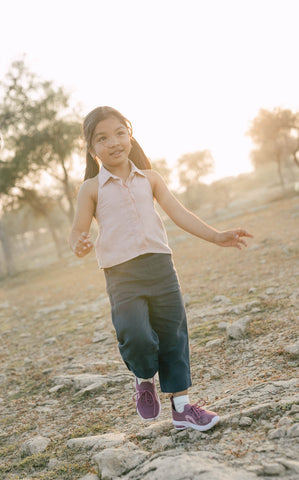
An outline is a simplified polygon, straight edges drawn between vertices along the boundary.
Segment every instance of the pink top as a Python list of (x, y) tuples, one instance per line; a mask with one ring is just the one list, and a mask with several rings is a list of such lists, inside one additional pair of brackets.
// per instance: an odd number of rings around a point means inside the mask
[(145, 174), (130, 161), (131, 167), (130, 175), (125, 182), (120, 178), (114, 175), (102, 166), (98, 175), (99, 181), (98, 199), (96, 213), (96, 217), (99, 227), (99, 233), (96, 241), (95, 248), (98, 263), (100, 268), (107, 268), (119, 264), (146, 253), (165, 253), (169, 254), (172, 252), (169, 246), (165, 229), (161, 219), (155, 208), (151, 185)]

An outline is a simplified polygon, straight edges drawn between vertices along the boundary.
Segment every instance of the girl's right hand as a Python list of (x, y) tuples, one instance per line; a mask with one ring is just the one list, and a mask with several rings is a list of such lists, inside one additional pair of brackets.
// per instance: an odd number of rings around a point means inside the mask
[(83, 231), (79, 238), (74, 249), (74, 253), (79, 257), (83, 257), (89, 253), (92, 249), (93, 248), (93, 244), (90, 239), (90, 235)]

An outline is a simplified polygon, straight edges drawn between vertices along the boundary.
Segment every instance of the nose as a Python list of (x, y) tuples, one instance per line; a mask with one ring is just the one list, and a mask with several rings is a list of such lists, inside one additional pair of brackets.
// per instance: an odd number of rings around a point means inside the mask
[(110, 138), (109, 136), (108, 142), (108, 146), (111, 147), (112, 147), (119, 144), (119, 140), (117, 136), (111, 136)]

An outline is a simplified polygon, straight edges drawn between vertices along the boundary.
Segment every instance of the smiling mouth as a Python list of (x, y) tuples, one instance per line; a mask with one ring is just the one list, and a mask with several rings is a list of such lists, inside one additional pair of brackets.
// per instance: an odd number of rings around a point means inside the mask
[(113, 156), (117, 157), (121, 155), (122, 151), (123, 150), (117, 150), (113, 152), (112, 151), (111, 156)]

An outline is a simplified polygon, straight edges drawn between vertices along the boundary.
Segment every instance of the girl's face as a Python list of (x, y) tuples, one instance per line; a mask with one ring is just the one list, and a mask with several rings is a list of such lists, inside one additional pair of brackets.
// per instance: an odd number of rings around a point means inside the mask
[(128, 162), (128, 156), (131, 149), (130, 136), (127, 128), (120, 120), (113, 116), (99, 122), (94, 130), (91, 143), (92, 147), (90, 151), (93, 156), (96, 155), (107, 169), (118, 167), (127, 162)]

